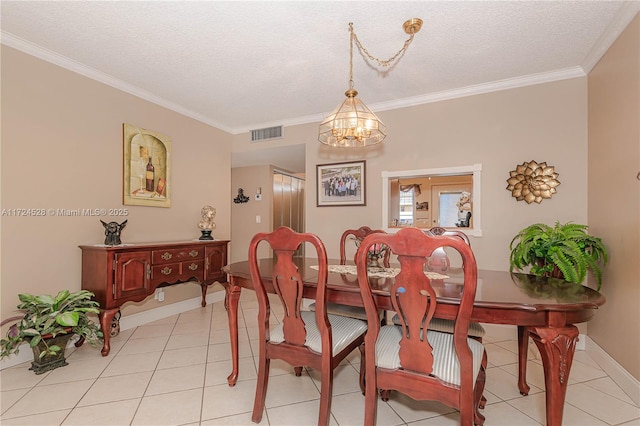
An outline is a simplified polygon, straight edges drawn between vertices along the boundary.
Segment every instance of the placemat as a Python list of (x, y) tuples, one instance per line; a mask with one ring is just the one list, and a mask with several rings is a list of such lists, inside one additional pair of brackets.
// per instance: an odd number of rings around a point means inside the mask
[[(369, 268), (369, 276), (380, 278), (393, 278), (400, 272), (400, 268)], [(357, 275), (357, 270), (355, 265), (328, 265), (328, 272)], [(428, 278), (433, 280), (450, 278), (449, 276), (430, 271), (425, 271), (425, 274)], [(314, 265), (310, 268), (317, 270), (319, 269), (318, 265)]]

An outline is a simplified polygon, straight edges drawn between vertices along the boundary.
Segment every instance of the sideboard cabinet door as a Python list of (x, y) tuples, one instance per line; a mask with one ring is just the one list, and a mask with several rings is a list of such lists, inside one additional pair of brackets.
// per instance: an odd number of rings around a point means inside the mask
[(114, 299), (120, 299), (149, 294), (150, 290), (151, 252), (147, 251), (131, 252), (125, 252), (116, 254), (115, 279), (115, 284), (114, 288), (115, 292)]
[(222, 272), (222, 267), (226, 266), (227, 260), (227, 245), (226, 242), (222, 244), (207, 246), (205, 250), (206, 265), (205, 274), (205, 280), (211, 280), (221, 282), (226, 282), (227, 280), (226, 274)]

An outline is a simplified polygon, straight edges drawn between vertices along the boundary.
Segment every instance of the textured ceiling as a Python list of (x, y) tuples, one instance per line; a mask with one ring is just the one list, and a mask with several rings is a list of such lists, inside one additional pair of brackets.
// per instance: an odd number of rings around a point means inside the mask
[(418, 2), (296, 1), (229, 2), (217, 1), (131, 1), (113, 2), (91, 1), (1, 1), (2, 42), (167, 107), (234, 134), (262, 127), (319, 121), (341, 101), (348, 86), (349, 48), (348, 22), (353, 22), (356, 34), (372, 55), (385, 60), (399, 49), (407, 37), (401, 25), (408, 18), (420, 17), (425, 24), (404, 56), (391, 69), (380, 71), (367, 64), (361, 56), (354, 52), (354, 81), (361, 98), (374, 112), (463, 95), (583, 75), (591, 69), (640, 8), (640, 2), (604, 1), (422, 1)]

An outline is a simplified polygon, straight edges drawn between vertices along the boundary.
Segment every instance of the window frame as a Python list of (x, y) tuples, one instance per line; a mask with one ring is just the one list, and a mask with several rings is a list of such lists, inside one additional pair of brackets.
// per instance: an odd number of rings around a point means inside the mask
[(473, 189), (472, 195), (473, 199), (472, 210), (473, 224), (473, 228), (463, 228), (463, 230), (468, 236), (482, 237), (481, 182), (482, 164), (478, 163), (474, 165), (450, 167), (425, 169), (394, 171), (382, 171), (382, 224), (381, 228), (390, 233), (394, 233), (403, 228), (389, 227), (390, 180), (400, 178), (412, 178), (432, 176), (441, 176), (472, 175)]

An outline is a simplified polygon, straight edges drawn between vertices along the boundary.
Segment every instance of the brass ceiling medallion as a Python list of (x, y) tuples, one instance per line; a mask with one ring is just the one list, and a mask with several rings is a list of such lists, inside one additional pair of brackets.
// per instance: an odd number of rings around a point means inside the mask
[(546, 162), (538, 163), (532, 160), (517, 166), (516, 170), (510, 171), (510, 178), (507, 179), (508, 185), (506, 189), (512, 192), (512, 196), (518, 201), (524, 200), (529, 204), (533, 202), (540, 203), (544, 199), (549, 199), (557, 192), (556, 187), (561, 184), (557, 179), (559, 174), (554, 171), (554, 166), (547, 166)]
[(353, 23), (349, 23), (350, 43), (350, 51), (349, 88), (345, 93), (346, 99), (320, 123), (318, 140), (322, 143), (330, 146), (345, 147), (360, 147), (372, 145), (379, 143), (386, 137), (386, 127), (376, 115), (357, 97), (358, 93), (354, 88), (353, 73), (353, 47), (354, 43), (363, 56), (383, 67), (388, 67), (397, 59), (403, 56), (408, 47), (413, 40), (415, 34), (421, 29), (422, 20), (418, 18), (413, 18), (406, 21), (403, 25), (404, 32), (411, 35), (404, 43), (401, 49), (388, 59), (382, 60), (373, 56), (362, 46), (353, 29)]

